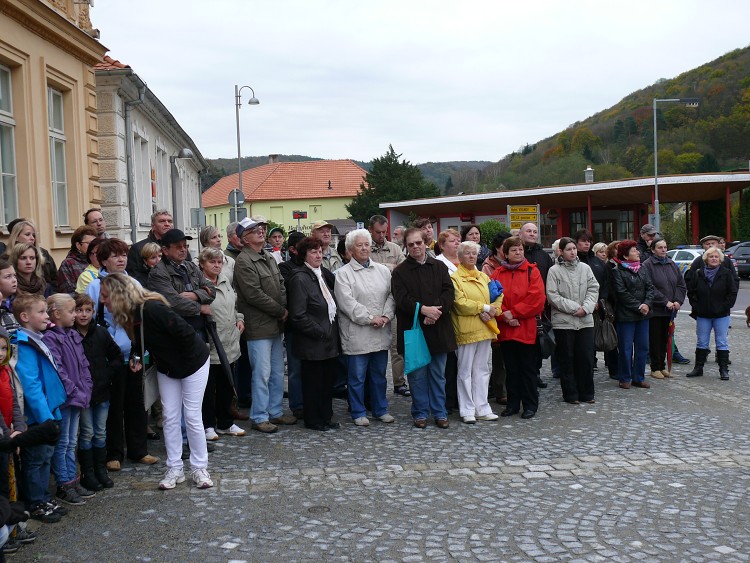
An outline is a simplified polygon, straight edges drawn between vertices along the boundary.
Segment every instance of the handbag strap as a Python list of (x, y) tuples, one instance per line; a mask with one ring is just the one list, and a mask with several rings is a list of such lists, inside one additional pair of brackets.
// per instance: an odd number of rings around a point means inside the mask
[(141, 361), (145, 370), (145, 347), (144, 330), (143, 326), (144, 324), (144, 304), (142, 303), (140, 307), (141, 315), (140, 331), (141, 343)]
[(413, 321), (412, 329), (414, 329), (418, 327), (418, 315), (420, 308), (420, 302), (417, 302), (416, 304)]

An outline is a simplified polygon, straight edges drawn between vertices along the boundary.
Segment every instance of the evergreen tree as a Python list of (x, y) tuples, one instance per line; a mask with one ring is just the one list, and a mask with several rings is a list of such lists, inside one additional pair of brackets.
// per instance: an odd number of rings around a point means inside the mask
[(434, 184), (426, 181), (418, 167), (405, 160), (401, 160), (401, 155), (396, 153), (390, 144), (388, 152), (384, 155), (373, 160), (371, 170), (366, 174), (365, 179), (367, 185), (361, 184), (359, 193), (346, 208), (351, 218), (357, 221), (366, 221), (373, 215), (380, 213), (379, 204), (383, 202), (387, 202), (439, 196), (439, 190)]

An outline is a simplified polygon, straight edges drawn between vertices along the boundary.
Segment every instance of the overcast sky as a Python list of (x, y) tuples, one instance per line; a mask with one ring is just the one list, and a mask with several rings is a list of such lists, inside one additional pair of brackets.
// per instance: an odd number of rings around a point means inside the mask
[(259, 106), (245, 106), (251, 92), (244, 89), (240, 114), (242, 155), (295, 154), (332, 159), (347, 158), (368, 161), (385, 153), (389, 144), (408, 161), (498, 160), (527, 142), (533, 143), (618, 102), (623, 97), (662, 78), (670, 78), (750, 43), (750, 2), (743, 0), (706, 0), (608, 2), (572, 0), (481, 1), (363, 0), (274, 0), (97, 0), (90, 17), (111, 57), (131, 65), (192, 138), (205, 158), (236, 157), (234, 85), (250, 85), (261, 102)]

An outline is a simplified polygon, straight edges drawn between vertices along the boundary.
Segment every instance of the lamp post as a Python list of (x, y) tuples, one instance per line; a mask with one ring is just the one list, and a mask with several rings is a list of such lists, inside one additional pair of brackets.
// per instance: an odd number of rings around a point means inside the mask
[[(241, 106), (241, 93), (243, 89), (247, 88), (251, 90), (252, 96), (248, 101), (248, 105), (258, 105), (260, 102), (255, 96), (253, 87), (247, 86), (248, 85), (240, 87), (235, 84), (236, 127), (237, 149), (238, 171), (238, 188), (240, 193), (244, 193), (242, 190), (242, 177), (241, 154), (240, 129), (239, 111)], [(235, 221), (239, 220), (239, 204), (237, 198), (235, 201)]]
[(653, 124), (654, 146), (654, 225), (655, 229), (660, 232), (661, 222), (659, 203), (658, 174), (658, 160), (657, 137), (657, 103), (681, 103), (689, 107), (698, 107), (699, 103), (699, 98), (681, 98), (661, 99), (653, 98)]

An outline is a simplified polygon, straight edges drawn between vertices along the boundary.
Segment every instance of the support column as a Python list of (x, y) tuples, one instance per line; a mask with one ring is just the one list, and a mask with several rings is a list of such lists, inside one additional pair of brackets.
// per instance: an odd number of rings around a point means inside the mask
[(589, 192), (587, 195), (587, 228), (589, 232), (593, 233), (592, 222), (592, 211), (591, 196)]
[(731, 214), (730, 216), (731, 209), (730, 192), (730, 188), (727, 183), (725, 190), (726, 221), (726, 225), (725, 238), (726, 242), (732, 241), (731, 228)]
[(691, 244), (696, 245), (699, 243), (700, 238), (699, 221), (700, 219), (699, 206), (697, 202), (690, 202), (691, 210), (690, 214), (691, 218)]

